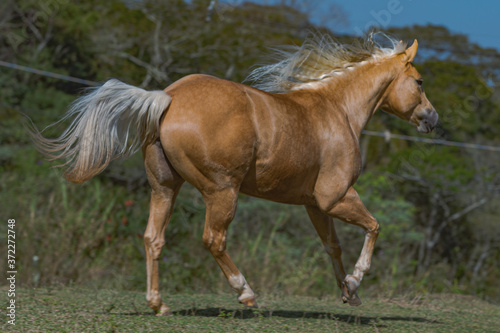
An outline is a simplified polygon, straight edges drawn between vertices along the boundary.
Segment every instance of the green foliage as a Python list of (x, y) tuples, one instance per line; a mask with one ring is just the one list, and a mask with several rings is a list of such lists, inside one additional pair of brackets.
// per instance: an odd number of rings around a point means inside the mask
[[(200, 72), (238, 81), (244, 80), (251, 66), (262, 61), (266, 47), (301, 42), (311, 25), (306, 14), (292, 6), (245, 3), (234, 7), (220, 3), (210, 15), (206, 1), (44, 1), (20, 0), (1, 4), (0, 58), (6, 61), (95, 81), (116, 77), (129, 83), (158, 90), (187, 74)], [(82, 85), (10, 69), (0, 70), (0, 199), (3, 216), (17, 220), (20, 281), (25, 285), (82, 284), (130, 289), (145, 289), (143, 234), (148, 216), (149, 190), (139, 154), (123, 164), (114, 163), (100, 176), (83, 186), (65, 183), (58, 169), (50, 169), (58, 162), (46, 162), (34, 151), (23, 126), (25, 113), (42, 129), (60, 119), (68, 105), (82, 89)], [(499, 255), (496, 223), (498, 212), (499, 156), (465, 150), (363, 137), (361, 144), (366, 153), (365, 172), (355, 185), (367, 207), (382, 225), (365, 292), (392, 294), (415, 290), (416, 294), (432, 291), (470, 292), (498, 300)], [(228, 233), (228, 251), (255, 291), (273, 294), (305, 294), (318, 297), (337, 292), (329, 260), (303, 208), (278, 204), (241, 196), (236, 217)], [(408, 40), (419, 39), (418, 68), (424, 77), (426, 93), (440, 115), (440, 128), (435, 136), (448, 139), (499, 145), (500, 105), (498, 90), (494, 84), (499, 67), (497, 51), (480, 47), (440, 26), (415, 26), (392, 29), (392, 33)], [(230, 290), (215, 262), (201, 241), (205, 213), (203, 200), (195, 189), (186, 185), (179, 194), (172, 219), (166, 234), (167, 243), (160, 264), (162, 291), (186, 293)], [(360, 228), (337, 223), (346, 268), (349, 272), (359, 255), (364, 236)], [(381, 113), (372, 120), (369, 128), (415, 135), (414, 126)], [(65, 124), (48, 128), (44, 135), (54, 136), (60, 134)], [(466, 210), (483, 198), (488, 198), (488, 203)], [(33, 265), (33, 255), (40, 257), (38, 268)], [(110, 319), (108, 329), (113, 330), (117, 323)], [(353, 39), (340, 36), (340, 40), (351, 43)], [(5, 225), (0, 225), (0, 235), (5, 235)], [(37, 283), (33, 278), (38, 272), (41, 278)], [(225, 317), (234, 312), (219, 312)], [(5, 241), (0, 247), (5, 253)]]
[(484, 78), (479, 75), (475, 66), (446, 61), (429, 60), (419, 67), (421, 74), (426, 78), (426, 93), (433, 102), (434, 107), (439, 110), (441, 122), (448, 138), (455, 140), (468, 140), (476, 136), (479, 131), (485, 139), (491, 139), (495, 137), (500, 129), (500, 110), (498, 105), (493, 102), (493, 88), (487, 85)]
[(361, 198), (366, 207), (377, 219), (381, 225), (380, 242), (378, 248), (383, 248), (394, 249), (393, 245), (396, 243), (406, 243), (417, 242), (422, 239), (422, 234), (415, 230), (414, 220), (415, 208), (412, 203), (408, 201), (398, 193), (391, 193), (390, 181), (383, 175), (379, 175), (369, 172), (365, 172), (360, 178), (355, 186), (358, 192), (361, 193)]
[(424, 179), (425, 181), (433, 184), (433, 188), (437, 190), (444, 190), (447, 192), (458, 192), (469, 184), (473, 180), (476, 173), (472, 161), (468, 159), (464, 159), (457, 148), (452, 148), (420, 146), (406, 149), (402, 149), (392, 155), (392, 160), (388, 167), (388, 171), (403, 175), (410, 175)]

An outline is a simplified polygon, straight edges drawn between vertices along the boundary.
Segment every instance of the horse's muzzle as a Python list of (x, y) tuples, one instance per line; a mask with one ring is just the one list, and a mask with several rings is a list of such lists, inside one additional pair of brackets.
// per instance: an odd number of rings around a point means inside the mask
[(417, 126), (417, 130), (422, 133), (431, 133), (437, 124), (439, 117), (437, 112), (433, 109), (425, 109), (414, 116), (412, 120)]

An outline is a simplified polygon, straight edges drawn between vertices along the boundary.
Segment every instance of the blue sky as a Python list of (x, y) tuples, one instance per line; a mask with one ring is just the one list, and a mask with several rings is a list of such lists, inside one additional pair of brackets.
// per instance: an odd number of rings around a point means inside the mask
[[(348, 26), (340, 26), (334, 22), (328, 26), (335, 32), (350, 34), (358, 34), (363, 31), (372, 23), (389, 26), (407, 26), (417, 24), (424, 25), (428, 24), (443, 25), (453, 32), (466, 34), (472, 42), (478, 43), (481, 47), (493, 47), (500, 51), (500, 0), (366, 0), (298, 0), (298, 2), (307, 3), (306, 7), (312, 10), (311, 22), (328, 21), (328, 11), (332, 3), (340, 5), (346, 14), (348, 21)], [(279, 3), (281, 0), (250, 0), (259, 3)], [(237, 4), (245, 0), (223, 0), (222, 2)]]
[(328, 4), (335, 3), (339, 4), (347, 14), (349, 22), (348, 26), (338, 28), (334, 26), (329, 26), (335, 31), (345, 33), (356, 34), (372, 23), (389, 26), (406, 26), (416, 24), (425, 25), (429, 23), (445, 26), (453, 32), (466, 34), (470, 40), (484, 47), (492, 47), (500, 50), (500, 0), (477, 0), (473, 1), (459, 0), (385, 0), (377, 1), (371, 0), (326, 1), (317, 1), (319, 6), (312, 16), (324, 14), (320, 7), (328, 8)]

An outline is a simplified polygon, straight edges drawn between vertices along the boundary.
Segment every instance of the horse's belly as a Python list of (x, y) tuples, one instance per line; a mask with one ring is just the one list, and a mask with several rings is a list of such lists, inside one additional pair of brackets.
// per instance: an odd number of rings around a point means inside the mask
[(282, 203), (303, 205), (314, 203), (313, 195), (315, 179), (318, 173), (312, 168), (308, 168), (300, 170), (294, 170), (286, 169), (286, 166), (279, 168), (264, 168), (257, 165), (251, 168), (241, 184), (240, 192), (253, 196)]

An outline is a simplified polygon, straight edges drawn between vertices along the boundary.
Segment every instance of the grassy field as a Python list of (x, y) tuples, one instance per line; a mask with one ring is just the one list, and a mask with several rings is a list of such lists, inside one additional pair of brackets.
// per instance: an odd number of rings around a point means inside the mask
[[(231, 294), (217, 295), (212, 294), (198, 295), (172, 295), (165, 298), (172, 310), (172, 316), (156, 318), (146, 305), (143, 293), (126, 291), (99, 290), (76, 288), (56, 289), (21, 289), (16, 291), (16, 326), (8, 325), (4, 310), (1, 315), (1, 331), (30, 332), (212, 332), (465, 332), (498, 332), (500, 325), (500, 307), (482, 301), (474, 297), (445, 294), (428, 296), (418, 299), (375, 299), (365, 298), (362, 307), (354, 308), (344, 305), (336, 298), (281, 297), (277, 295), (270, 296), (262, 295), (258, 298), (260, 309), (246, 309), (237, 303), (235, 296)], [(6, 309), (7, 303), (2, 302), (2, 308)], [(0, 290), (6, 296), (6, 288)]]

